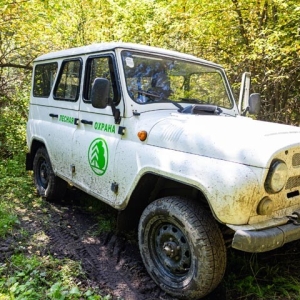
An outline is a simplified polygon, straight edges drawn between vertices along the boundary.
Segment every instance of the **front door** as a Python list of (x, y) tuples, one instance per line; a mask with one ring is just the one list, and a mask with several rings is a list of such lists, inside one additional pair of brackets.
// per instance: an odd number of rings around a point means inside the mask
[(118, 133), (118, 126), (115, 122), (110, 105), (103, 109), (94, 108), (91, 103), (90, 98), (92, 85), (95, 78), (106, 78), (111, 82), (110, 96), (118, 107), (122, 108), (120, 104), (120, 96), (119, 89), (116, 82), (116, 69), (114, 63), (114, 57), (112, 53), (108, 53), (100, 56), (92, 56), (87, 58), (83, 97), (80, 104), (79, 117), (79, 125), (73, 137), (73, 148), (72, 159), (74, 164), (73, 181), (75, 185), (79, 185), (82, 189), (100, 199), (110, 204), (115, 203), (117, 191), (114, 181), (114, 158), (116, 149), (121, 137)]

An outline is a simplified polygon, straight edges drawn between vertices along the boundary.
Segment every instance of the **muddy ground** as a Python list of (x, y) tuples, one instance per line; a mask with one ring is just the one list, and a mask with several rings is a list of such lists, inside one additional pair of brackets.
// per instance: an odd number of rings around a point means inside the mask
[[(176, 299), (168, 295), (157, 286), (145, 270), (138, 248), (136, 231), (122, 236), (116, 233), (115, 227), (117, 212), (101, 202), (77, 190), (71, 190), (62, 203), (50, 203), (45, 201), (29, 199), (27, 204), (17, 202), (16, 207), (20, 222), (19, 228), (5, 239), (0, 239), (0, 262), (9, 261), (11, 255), (21, 252), (28, 253), (37, 253), (41, 256), (51, 255), (56, 258), (61, 259), (67, 258), (81, 263), (84, 275), (79, 278), (81, 286), (100, 289), (102, 295), (111, 295), (113, 300), (165, 300)], [(249, 254), (228, 248), (227, 270), (224, 279), (216, 290), (202, 300), (228, 300), (245, 299), (250, 300), (265, 299), (260, 295), (262, 289), (269, 291), (267, 299), (285, 300), (290, 299), (299, 299), (298, 277), (300, 279), (300, 241), (295, 241), (275, 250), (260, 254)], [(296, 279), (289, 283), (283, 280), (286, 276)]]
[[(50, 255), (60, 259), (67, 258), (81, 262), (82, 268), (86, 275), (81, 281), (83, 285), (100, 287), (104, 295), (109, 293), (113, 299), (136, 300), (165, 300), (176, 299), (169, 296), (156, 285), (147, 273), (144, 267), (139, 253), (136, 234), (132, 233), (130, 237), (123, 235), (117, 235), (115, 231), (101, 232), (99, 216), (102, 222), (108, 218), (115, 218), (116, 214), (108, 207), (102, 204), (100, 209), (94, 209), (99, 201), (88, 199), (89, 203), (82, 204), (86, 196), (79, 195), (74, 192), (64, 203), (50, 203), (44, 202), (42, 206), (35, 209), (24, 209), (20, 211), (21, 221), (20, 227), (29, 232), (29, 236), (40, 236), (33, 245), (28, 246), (26, 251), (37, 252), (41, 255)], [(17, 235), (9, 237), (6, 241), (1, 241), (0, 261), (13, 254), (20, 241)], [(204, 299), (223, 299), (222, 288), (218, 288), (215, 292)]]

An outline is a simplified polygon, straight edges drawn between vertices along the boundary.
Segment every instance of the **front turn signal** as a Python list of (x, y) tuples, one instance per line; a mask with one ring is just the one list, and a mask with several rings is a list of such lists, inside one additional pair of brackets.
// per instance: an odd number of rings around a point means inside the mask
[(137, 135), (138, 135), (138, 137), (141, 141), (145, 141), (147, 137), (147, 131), (141, 130), (143, 131), (139, 131)]

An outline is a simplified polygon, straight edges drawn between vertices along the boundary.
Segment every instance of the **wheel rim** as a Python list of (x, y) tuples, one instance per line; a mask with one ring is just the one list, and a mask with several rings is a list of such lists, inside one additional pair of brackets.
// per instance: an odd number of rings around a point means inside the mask
[(45, 159), (40, 159), (39, 162), (38, 167), (37, 180), (38, 184), (44, 188), (45, 189), (47, 188), (49, 180), (49, 173), (50, 175), (49, 165), (46, 161)]
[(191, 252), (189, 244), (187, 239), (185, 235), (180, 228), (172, 223), (164, 223), (160, 222), (153, 226), (150, 233), (149, 247), (151, 252), (152, 258), (159, 272), (164, 276), (166, 276), (171, 279), (178, 282), (184, 280), (188, 275), (191, 268)]

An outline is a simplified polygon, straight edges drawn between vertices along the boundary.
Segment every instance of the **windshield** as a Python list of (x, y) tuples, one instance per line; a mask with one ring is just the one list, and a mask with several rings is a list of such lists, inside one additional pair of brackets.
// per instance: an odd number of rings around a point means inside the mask
[(131, 51), (122, 51), (122, 58), (125, 75), (127, 90), (130, 96), (135, 102), (145, 104), (156, 102), (174, 101), (183, 103), (204, 104), (210, 104), (225, 108), (232, 108), (232, 103), (228, 95), (223, 77), (220, 70), (218, 69), (197, 63), (173, 58), (138, 53)]

